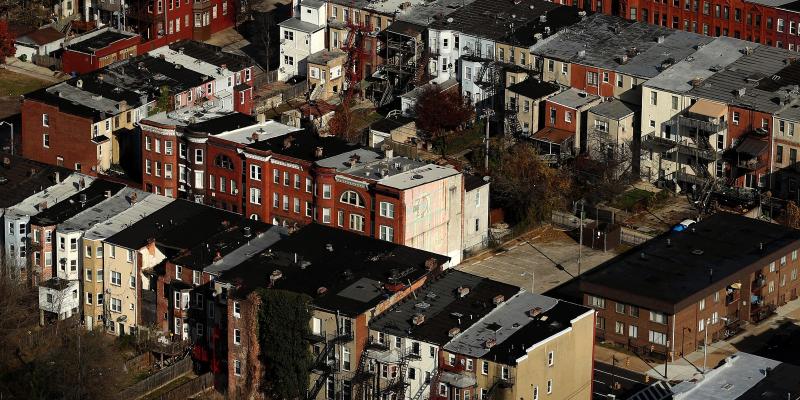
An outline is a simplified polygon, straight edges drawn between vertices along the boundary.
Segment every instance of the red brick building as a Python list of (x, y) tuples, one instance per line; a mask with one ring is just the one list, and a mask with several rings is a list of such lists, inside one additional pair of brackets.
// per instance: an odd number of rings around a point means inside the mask
[(62, 56), (62, 71), (72, 74), (84, 74), (106, 66), (118, 61), (124, 60), (137, 55), (139, 45), (141, 41), (141, 35), (106, 28), (77, 37), (80, 41), (73, 42), (64, 48)]
[(238, 1), (231, 0), (137, 0), (130, 3), (129, 22), (143, 37), (143, 42), (140, 48), (140, 53), (148, 51), (183, 39), (208, 40), (212, 34), (233, 26), (236, 19)]
[[(737, 331), (743, 323), (757, 323), (775, 312), (776, 308), (797, 297), (800, 284), (798, 277), (800, 241), (800, 231), (761, 221), (727, 213), (718, 213), (681, 232), (669, 232), (609, 261), (586, 274), (580, 284), (584, 304), (597, 309), (596, 334), (600, 340), (611, 341), (639, 354), (655, 355), (673, 359), (697, 349), (708, 334), (709, 342), (722, 339)], [(731, 234), (731, 232), (748, 232), (744, 234)]]

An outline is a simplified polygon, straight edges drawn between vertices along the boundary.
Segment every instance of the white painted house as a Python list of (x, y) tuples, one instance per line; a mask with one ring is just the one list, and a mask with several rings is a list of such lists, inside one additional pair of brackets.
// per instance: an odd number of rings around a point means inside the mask
[(280, 49), (278, 79), (284, 81), (296, 75), (306, 76), (307, 71), (307, 58), (312, 54), (325, 49), (325, 29), (327, 22), (327, 12), (326, 3), (318, 0), (303, 0), (299, 5), (299, 14), (280, 23)]

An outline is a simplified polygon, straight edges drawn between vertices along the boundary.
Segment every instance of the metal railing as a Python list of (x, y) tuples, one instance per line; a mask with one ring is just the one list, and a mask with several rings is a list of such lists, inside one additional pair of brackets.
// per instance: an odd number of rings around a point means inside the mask
[(179, 377), (192, 371), (193, 363), (191, 357), (186, 357), (172, 365), (160, 370), (154, 374), (126, 389), (119, 394), (120, 399), (137, 399), (165, 385)]

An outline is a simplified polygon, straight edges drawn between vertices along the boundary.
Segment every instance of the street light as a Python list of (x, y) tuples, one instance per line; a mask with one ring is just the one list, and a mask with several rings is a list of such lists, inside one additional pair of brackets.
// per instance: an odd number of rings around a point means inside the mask
[(7, 121), (0, 121), (0, 125), (2, 125), (6, 124), (10, 127), (10, 131), (11, 155), (14, 155), (14, 125), (11, 123)]
[(533, 272), (524, 272), (519, 275), (523, 277), (525, 276), (528, 275), (531, 277), (531, 283), (530, 292), (533, 293), (534, 293), (534, 287), (535, 277), (535, 273)]
[[(705, 322), (704, 331), (704, 345), (703, 350), (704, 348), (703, 369), (703, 374), (707, 373), (707, 357), (708, 335), (708, 329), (712, 319), (708, 318)], [(728, 318), (722, 317), (721, 316), (720, 320), (728, 323)]]

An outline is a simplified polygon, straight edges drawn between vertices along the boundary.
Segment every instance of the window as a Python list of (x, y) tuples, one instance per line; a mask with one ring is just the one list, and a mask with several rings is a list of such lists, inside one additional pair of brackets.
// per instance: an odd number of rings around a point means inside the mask
[(342, 369), (345, 371), (349, 371), (351, 368), (351, 353), (349, 348), (347, 347), (343, 347), (342, 350)]
[(623, 86), (623, 76), (619, 74), (616, 74), (616, 86), (622, 88)]
[(386, 241), (393, 242), (394, 238), (393, 227), (386, 226), (384, 225), (380, 225), (379, 230), (379, 238)]
[(570, 111), (565, 111), (564, 117), (565, 121), (565, 122), (570, 123), (572, 122), (572, 112)]
[(628, 336), (632, 338), (637, 338), (638, 336), (638, 327), (635, 325), (629, 325), (628, 330)]
[(239, 302), (238, 301), (234, 301), (233, 304), (233, 314), (235, 318), (240, 318), (241, 316), (241, 306)]
[(392, 218), (394, 218), (394, 209), (395, 205), (393, 203), (385, 202), (380, 202), (380, 211), (379, 213), (381, 217)]
[(776, 28), (778, 32), (783, 32), (784, 30), (784, 20), (779, 18), (778, 20), (777, 18), (777, 28)]
[(618, 321), (616, 322), (615, 323), (615, 333), (620, 335), (624, 335), (625, 333), (625, 327), (624, 323)]
[(562, 67), (561, 69), (562, 75), (567, 75), (568, 73), (568, 64), (564, 63), (562, 63)]
[(740, 113), (735, 111), (732, 114), (732, 121), (734, 125), (738, 125), (739, 123), (740, 117)]
[(553, 366), (554, 364), (554, 350), (553, 352), (552, 350), (548, 352), (548, 366)]
[(595, 308), (605, 309), (605, 300), (604, 298), (593, 296), (589, 296), (589, 305)]
[(508, 380), (510, 377), (509, 369), (508, 367), (504, 365), (501, 369), (501, 378), (504, 380)]
[(547, 66), (548, 72), (554, 72), (554, 68), (555, 64), (554, 65), (554, 60), (550, 59), (549, 59), (547, 63)]
[(652, 343), (662, 345), (666, 345), (667, 339), (667, 335), (664, 333), (659, 332), (655, 331), (649, 331), (649, 341)]
[(323, 208), (322, 211), (322, 223), (330, 223), (331, 217), (331, 212), (330, 208)]
[(323, 191), (322, 195), (323, 199), (330, 199), (331, 197), (331, 185), (327, 184), (323, 184), (322, 187), (323, 185), (322, 191)]
[(596, 329), (601, 330), (605, 330), (605, 318), (603, 317), (597, 316), (596, 319)]
[(617, 302), (615, 305), (616, 312), (622, 314), (626, 313), (625, 312), (625, 305), (622, 303)]
[(195, 164), (202, 164), (203, 162), (203, 150), (201, 149), (195, 149)]
[(233, 340), (234, 344), (239, 345), (241, 345), (241, 331), (238, 329), (234, 329), (234, 336)]
[[(261, 191), (260, 189), (256, 188), (251, 188), (250, 191), (250, 203), (258, 205), (260, 205), (262, 200)], [(277, 196), (277, 192), (273, 195)]]
[(130, 263), (133, 259), (133, 251), (131, 250), (126, 250), (126, 261)]
[(488, 375), (489, 369), (489, 362), (487, 361), (482, 361), (481, 372), (484, 375)]
[(49, 115), (45, 113), (43, 114), (42, 115), (42, 125), (45, 127), (49, 127)]
[(273, 181), (275, 184), (279, 184), (280, 182), (280, 174), (279, 170), (275, 169), (273, 171)]
[(313, 186), (310, 178), (306, 178), (305, 181), (305, 191), (311, 194)]
[(699, 302), (699, 310), (702, 311), (705, 309), (705, 299), (701, 299)]
[(117, 286), (121, 286), (121, 274), (120, 272), (112, 271), (111, 274), (111, 284)]
[(261, 167), (257, 165), (251, 165), (250, 168), (250, 178), (254, 180), (260, 181), (261, 180), (262, 174)]
[(298, 174), (294, 174), (294, 182), (293, 187), (296, 189), (300, 189), (300, 177)]
[(289, 186), (290, 184), (290, 174), (286, 171), (284, 171), (283, 174), (283, 185), (285, 186)]
[(172, 145), (172, 141), (165, 141), (164, 144), (164, 153), (167, 155), (172, 155), (173, 148)]
[(350, 214), (349, 222), (349, 226), (351, 230), (359, 231), (360, 232), (364, 230), (364, 217), (360, 215), (356, 214)]
[(111, 298), (111, 300), (110, 307), (112, 312), (117, 312), (117, 313), (121, 312), (121, 303), (122, 305), (121, 299)]
[(553, 383), (552, 379), (548, 379), (547, 384), (547, 394), (551, 394), (553, 389)]
[[(539, 391), (538, 386), (534, 386), (533, 390), (533, 394), (532, 396), (533, 400), (539, 400)], [(483, 399), (483, 394), (482, 397)]]
[(360, 195), (353, 191), (345, 191), (340, 198), (340, 202), (353, 205), (359, 207), (364, 207), (364, 203)]
[(43, 147), (47, 148), (51, 147), (49, 146), (50, 144), (49, 135), (48, 133), (44, 133), (43, 136)]
[(662, 324), (666, 324), (667, 322), (667, 318), (666, 314), (658, 312), (652, 311), (650, 311), (650, 321)]
[(587, 72), (587, 85), (594, 86), (598, 85), (598, 76), (597, 72)]
[(653, 105), (657, 105), (657, 95), (658, 95), (656, 91), (651, 91), (650, 96), (650, 104)]
[(193, 270), (193, 284), (196, 285), (200, 285), (201, 283), (201, 278), (202, 274), (201, 271), (197, 271)]

